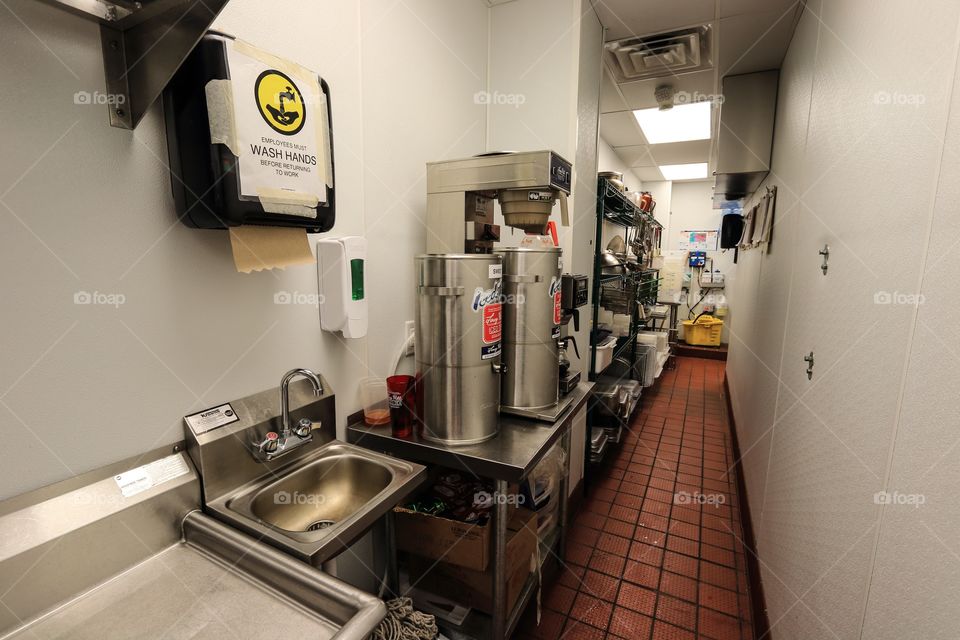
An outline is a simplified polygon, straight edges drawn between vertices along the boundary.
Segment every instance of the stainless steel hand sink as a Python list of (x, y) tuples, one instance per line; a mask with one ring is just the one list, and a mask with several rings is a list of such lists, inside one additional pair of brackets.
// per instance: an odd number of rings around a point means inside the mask
[(344, 445), (326, 455), (267, 485), (229, 503), (228, 507), (242, 512), (247, 511), (260, 520), (290, 533), (325, 532), (337, 524), (343, 522), (362, 509), (381, 492), (389, 486), (394, 477), (393, 471), (383, 463), (343, 450), (349, 445)]
[[(230, 402), (233, 421), (209, 429), (184, 420), (187, 449), (200, 474), (206, 513), (298, 558), (318, 567), (345, 549), (426, 479), (425, 467), (334, 440), (336, 423), (335, 396), (327, 380), (306, 370), (297, 369), (285, 375), (282, 386)], [(288, 426), (306, 424), (311, 431), (304, 435)], [(289, 382), (293, 373), (317, 379)], [(277, 393), (281, 396), (278, 414)]]
[(337, 555), (422, 482), (427, 472), (423, 466), (392, 458), (338, 441), (332, 441), (283, 468), (272, 470), (269, 476), (248, 483), (207, 504), (207, 509), (217, 517), (295, 556), (316, 566)]

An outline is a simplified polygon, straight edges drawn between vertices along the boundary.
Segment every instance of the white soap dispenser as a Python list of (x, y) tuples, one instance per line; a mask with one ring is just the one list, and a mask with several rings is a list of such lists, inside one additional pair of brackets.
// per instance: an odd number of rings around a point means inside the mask
[(366, 296), (364, 275), (367, 250), (367, 243), (365, 238), (358, 236), (346, 236), (341, 238), (321, 239), (317, 241), (317, 255), (319, 306), (321, 329), (327, 331), (340, 331), (345, 338), (360, 338), (366, 336), (368, 324), (368, 308)]

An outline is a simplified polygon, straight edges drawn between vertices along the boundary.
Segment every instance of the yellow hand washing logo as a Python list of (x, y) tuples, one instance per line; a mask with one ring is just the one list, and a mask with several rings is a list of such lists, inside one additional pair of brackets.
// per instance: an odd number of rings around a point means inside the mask
[(295, 135), (303, 128), (306, 117), (306, 111), (300, 91), (291, 78), (282, 72), (275, 70), (267, 70), (260, 74), (255, 83), (254, 92), (260, 114), (268, 125), (277, 132), (286, 135)]

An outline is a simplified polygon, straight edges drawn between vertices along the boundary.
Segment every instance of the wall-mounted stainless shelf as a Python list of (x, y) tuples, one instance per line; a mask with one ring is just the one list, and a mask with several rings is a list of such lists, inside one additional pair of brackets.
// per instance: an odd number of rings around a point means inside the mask
[(160, 95), (167, 83), (229, 0), (40, 0), (46, 3), (100, 24), (107, 94), (117, 97), (109, 106), (110, 124), (117, 128), (134, 129), (149, 107)]

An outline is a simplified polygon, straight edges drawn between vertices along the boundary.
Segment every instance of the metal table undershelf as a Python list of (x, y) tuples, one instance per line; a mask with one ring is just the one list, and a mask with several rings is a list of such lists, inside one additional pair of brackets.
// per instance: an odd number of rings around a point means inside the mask
[[(500, 432), (495, 438), (475, 445), (452, 447), (426, 441), (416, 436), (408, 439), (393, 438), (389, 427), (371, 427), (361, 423), (348, 425), (347, 438), (350, 443), (381, 451), (409, 461), (436, 465), (466, 471), (477, 476), (494, 480), (496, 493), (507, 495), (509, 483), (522, 482), (558, 441), (570, 459), (570, 431), (574, 415), (585, 405), (594, 384), (582, 381), (567, 397), (571, 399), (570, 408), (553, 423), (540, 422), (507, 415), (500, 415)], [(513, 611), (507, 611), (506, 600), (507, 569), (506, 565), (507, 503), (499, 500), (494, 507), (494, 525), (493, 617), (474, 610), (459, 628), (438, 618), (438, 624), (446, 635), (454, 640), (461, 638), (489, 638), (503, 640), (510, 637), (522, 613), (539, 586), (538, 572), (531, 574)], [(560, 554), (565, 546), (567, 527), (568, 474), (561, 478), (558, 496), (558, 534), (553, 543), (556, 547), (552, 552)], [(391, 586), (397, 585), (395, 540), (390, 534), (388, 554), (392, 564), (390, 572)], [(393, 522), (387, 522), (392, 534)]]

